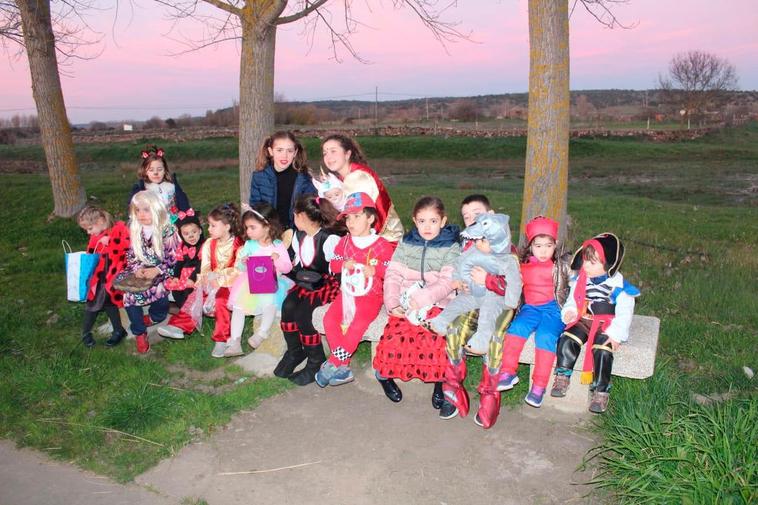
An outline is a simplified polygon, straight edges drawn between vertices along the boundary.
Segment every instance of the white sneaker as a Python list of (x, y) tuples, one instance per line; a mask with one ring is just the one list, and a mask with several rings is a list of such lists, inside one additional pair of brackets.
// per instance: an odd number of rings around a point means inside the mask
[(159, 326), (157, 329), (157, 333), (161, 336), (166, 338), (175, 339), (184, 339), (185, 337), (184, 332), (180, 328), (170, 325), (163, 326)]
[(240, 356), (244, 354), (242, 349), (240, 340), (235, 340), (227, 343), (227, 345), (222, 357), (231, 357)]
[(211, 356), (215, 358), (223, 358), (225, 355), (225, 351), (227, 347), (227, 343), (225, 342), (215, 342), (215, 343)]
[(268, 336), (267, 334), (263, 334), (255, 333), (250, 337), (249, 337), (247, 341), (251, 348), (255, 349), (261, 345), (261, 344)]

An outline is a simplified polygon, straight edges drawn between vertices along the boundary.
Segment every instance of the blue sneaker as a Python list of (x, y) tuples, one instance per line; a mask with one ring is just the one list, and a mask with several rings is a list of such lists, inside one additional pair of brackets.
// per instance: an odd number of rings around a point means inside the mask
[(519, 383), (519, 377), (515, 374), (510, 374), (505, 372), (500, 375), (496, 391), (500, 392), (510, 390)]
[(337, 367), (330, 362), (326, 360), (321, 366), (319, 370), (315, 375), (315, 381), (319, 387), (323, 388), (330, 384), (330, 380), (334, 375), (337, 369)]
[(545, 392), (545, 389), (536, 387), (533, 386), (525, 398), (525, 402), (529, 405), (533, 407), (538, 408), (542, 405)]
[(337, 368), (333, 375), (329, 380), (329, 385), (336, 386), (351, 382), (355, 379), (352, 371), (348, 366), (344, 365)]

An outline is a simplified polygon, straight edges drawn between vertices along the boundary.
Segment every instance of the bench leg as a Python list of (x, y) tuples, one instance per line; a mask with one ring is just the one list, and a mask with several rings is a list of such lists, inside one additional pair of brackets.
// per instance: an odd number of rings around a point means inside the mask
[[(555, 370), (551, 370), (551, 378), (546, 391), (542, 407), (554, 408), (561, 411), (571, 413), (588, 413), (589, 385), (584, 385), (580, 383), (579, 373), (575, 372), (572, 376), (570, 385), (567, 392), (566, 396), (562, 398), (555, 398), (549, 395), (552, 388), (552, 383)], [(530, 364), (530, 382), (529, 387), (531, 387), (531, 380), (534, 370), (534, 365)], [(525, 396), (528, 391), (521, 393)]]

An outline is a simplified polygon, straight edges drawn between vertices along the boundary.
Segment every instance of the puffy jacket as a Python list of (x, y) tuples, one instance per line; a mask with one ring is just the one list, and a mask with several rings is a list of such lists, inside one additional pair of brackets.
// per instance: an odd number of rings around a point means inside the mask
[[(277, 182), (276, 173), (273, 167), (269, 164), (264, 169), (254, 172), (251, 181), (249, 204), (252, 206), (258, 203), (264, 202), (269, 204), (276, 209), (277, 205)], [(286, 228), (294, 228), (294, 204), (297, 198), (303, 195), (310, 194), (317, 194), (317, 190), (313, 184), (310, 174), (300, 172), (297, 176), (290, 204), (289, 219), (289, 223), (281, 223)]]

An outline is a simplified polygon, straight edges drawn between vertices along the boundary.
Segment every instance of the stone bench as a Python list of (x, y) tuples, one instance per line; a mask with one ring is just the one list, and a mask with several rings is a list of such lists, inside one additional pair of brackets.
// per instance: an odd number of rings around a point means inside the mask
[[(630, 329), (630, 338), (614, 354), (613, 375), (627, 378), (644, 379), (653, 375), (656, 356), (660, 321), (657, 317), (634, 315)], [(586, 348), (584, 345), (575, 367), (576, 372), (572, 377), (572, 381), (566, 396), (562, 398), (552, 398), (547, 391), (543, 406), (551, 406), (557, 409), (570, 412), (586, 412), (588, 407), (589, 385), (581, 385), (579, 376)], [(372, 358), (375, 353), (376, 346), (382, 334), (388, 318), (386, 313), (383, 309), (368, 329), (363, 340), (372, 342)], [(529, 338), (519, 358), (521, 363), (530, 365), (530, 381), (534, 360), (534, 338)], [(313, 317), (314, 328), (324, 335), (323, 319), (327, 306), (316, 308)], [(528, 388), (523, 385), (517, 385), (514, 392), (508, 392), (504, 394), (518, 394), (525, 396)], [(552, 388), (552, 382), (547, 388)]]

